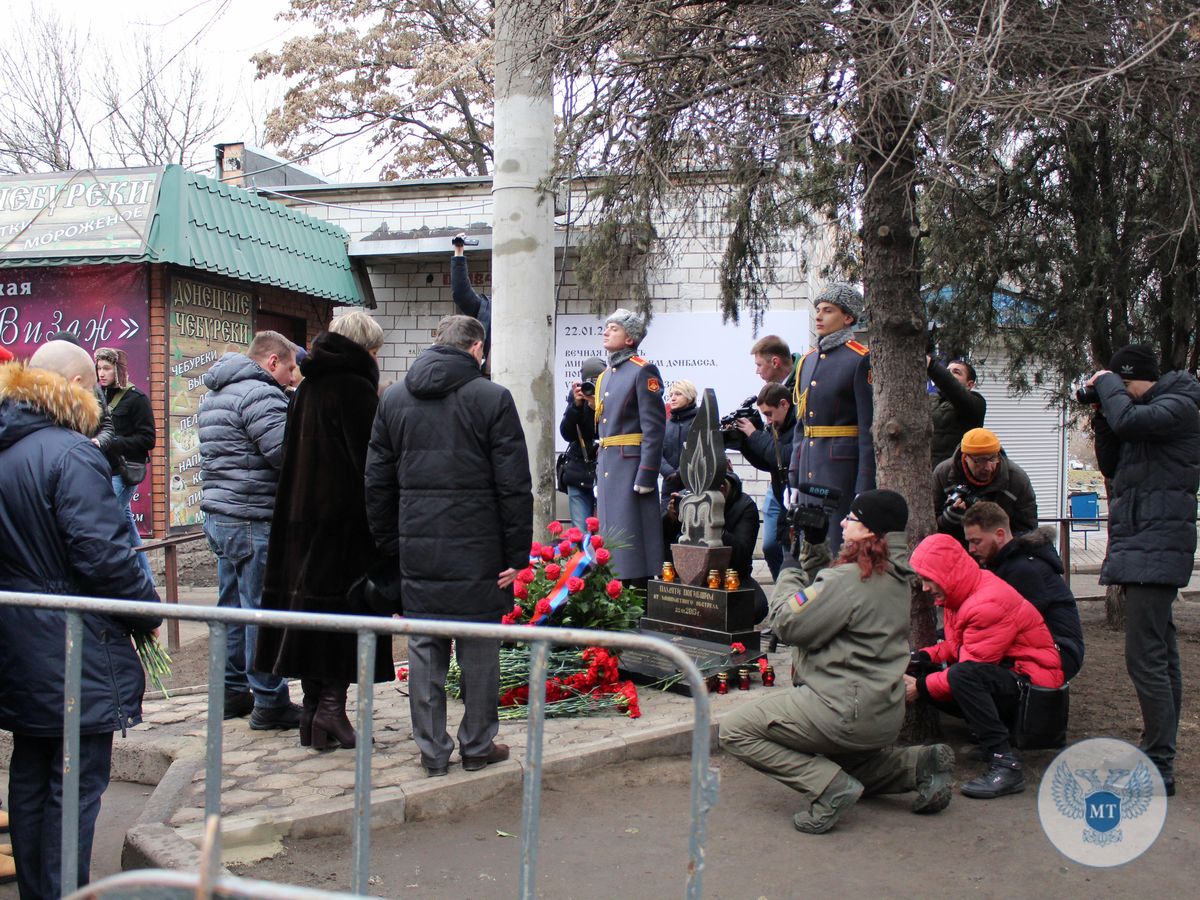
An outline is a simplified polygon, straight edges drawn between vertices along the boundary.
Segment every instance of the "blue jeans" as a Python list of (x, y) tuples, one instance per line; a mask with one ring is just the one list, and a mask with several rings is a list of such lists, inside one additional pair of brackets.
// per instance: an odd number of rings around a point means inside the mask
[[(14, 734), (9, 776), (9, 795), (10, 835), (17, 871), (20, 897), (47, 900), (62, 897), (61, 872), (63, 738)], [(78, 829), (78, 885), (88, 884), (95, 827), (101, 804), (101, 797), (109, 783), (113, 734), (80, 735)]]
[(773, 579), (777, 581), (783, 560), (783, 548), (778, 539), (778, 524), (782, 509), (771, 487), (768, 486), (763, 509), (763, 555)]
[[(136, 523), (130, 505), (138, 486), (127, 486), (120, 475), (113, 475), (112, 480), (112, 485), (119, 504), (125, 511), (133, 548), (138, 547), (142, 544)], [(146, 553), (135, 553), (136, 556), (148, 579), (153, 583), (154, 579)]]
[(594, 491), (570, 484), (567, 487), (570, 518), (574, 526), (587, 534), (586, 519), (594, 515), (595, 507)]
[[(270, 522), (241, 519), (208, 513), (203, 526), (211, 549), (218, 557), (219, 607), (257, 610), (261, 608), (267, 550), (270, 532)], [(242, 693), (253, 690), (255, 706), (266, 708), (285, 707), (290, 703), (287, 680), (278, 676), (253, 670), (252, 663), (257, 635), (257, 626), (229, 625), (225, 681), (225, 691)]]

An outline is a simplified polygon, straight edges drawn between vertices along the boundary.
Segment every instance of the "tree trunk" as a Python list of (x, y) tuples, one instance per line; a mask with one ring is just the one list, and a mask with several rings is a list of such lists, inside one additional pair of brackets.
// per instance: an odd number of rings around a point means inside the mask
[[(889, 43), (889, 36), (878, 23), (891, 17), (883, 15), (865, 26), (857, 46), (880, 48), (880, 52), (865, 55), (859, 68), (860, 109), (865, 110), (856, 136), (868, 188), (863, 200), (863, 282), (869, 328), (874, 407), (873, 432), (878, 487), (898, 491), (909, 503), (908, 537), (910, 549), (932, 530), (935, 521), (931, 492), (930, 442), (932, 429), (926, 386), (927, 316), (922, 298), (919, 250), (920, 233), (914, 184), (916, 144), (911, 124), (912, 98), (903, 90), (905, 62), (903, 52), (881, 52)], [(913, 589), (910, 613), (912, 646), (921, 648), (936, 641), (932, 599), (916, 585)], [(928, 704), (910, 705), (903, 733), (908, 742), (924, 742), (939, 734), (938, 715)]]
[(1109, 585), (1106, 590), (1105, 601), (1105, 613), (1107, 626), (1113, 630), (1124, 631), (1125, 619), (1124, 605), (1125, 601), (1125, 592), (1122, 585)]
[[(863, 282), (869, 328), (874, 406), (873, 434), (877, 469), (877, 486), (901, 492), (910, 506), (908, 536), (911, 548), (932, 530), (934, 524), (930, 459), (931, 424), (926, 385), (927, 316), (920, 292), (919, 228), (914, 183), (916, 144), (910, 123), (911, 99), (901, 88), (903, 55), (882, 53), (870, 57), (872, 65), (860, 73), (860, 107), (866, 112), (859, 126), (857, 146), (864, 162), (864, 178), (869, 187), (863, 201)], [(912, 603), (912, 641), (918, 647), (933, 644), (935, 628), (932, 604), (928, 595), (916, 588)], [(886, 46), (887, 34), (862, 34), (861, 46)]]

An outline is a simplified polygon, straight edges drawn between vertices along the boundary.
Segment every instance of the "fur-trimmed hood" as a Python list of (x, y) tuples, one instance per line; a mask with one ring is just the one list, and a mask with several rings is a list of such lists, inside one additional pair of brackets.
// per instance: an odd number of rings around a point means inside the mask
[(4, 449), (32, 432), (51, 425), (56, 425), (76, 431), (86, 436), (95, 433), (100, 422), (101, 410), (93, 392), (51, 371), (31, 368), (21, 361), (0, 365), (0, 449)]

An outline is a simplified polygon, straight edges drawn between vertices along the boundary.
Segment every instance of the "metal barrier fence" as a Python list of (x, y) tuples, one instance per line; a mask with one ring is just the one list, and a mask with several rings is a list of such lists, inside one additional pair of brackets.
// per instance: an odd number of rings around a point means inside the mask
[[(522, 842), (519, 897), (534, 897), (539, 832), (547, 661), (550, 645), (591, 646), (644, 650), (665, 657), (675, 664), (691, 687), (694, 710), (689, 850), (685, 896), (696, 899), (702, 895), (707, 812), (716, 803), (716, 776), (710, 768), (710, 708), (706, 683), (689, 654), (661, 639), (634, 634), (583, 629), (480, 624), (467, 622), (229, 609), (0, 591), (0, 604), (64, 611), (66, 616), (62, 825), (62, 887), (65, 895), (77, 887), (80, 702), (84, 613), (205, 621), (209, 623), (209, 675), (205, 793), (205, 819), (220, 815), (225, 667), (228, 625), (250, 625), (357, 633), (358, 641), (357, 745), (356, 751), (351, 889), (354, 894), (366, 894), (369, 872), (373, 681), (377, 635), (427, 635), (448, 638), (470, 638), (532, 644), (526, 759), (523, 783)], [(220, 866), (220, 830), (213, 837), (212, 867)]]

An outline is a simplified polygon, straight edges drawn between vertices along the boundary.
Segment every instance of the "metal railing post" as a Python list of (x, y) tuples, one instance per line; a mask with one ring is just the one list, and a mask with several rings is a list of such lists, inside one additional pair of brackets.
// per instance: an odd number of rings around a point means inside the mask
[(540, 823), (540, 802), (542, 782), (542, 758), (545, 712), (547, 668), (549, 647), (545, 641), (537, 641), (533, 647), (529, 685), (526, 761), (523, 779), (522, 850), (518, 896), (526, 900), (536, 895), (536, 871)]
[(79, 792), (81, 691), (83, 640), (83, 621), (80, 612), (68, 611), (66, 616), (64, 723), (62, 755), (63, 771), (61, 811), (61, 889), (64, 894), (74, 891), (78, 883)]
[[(205, 787), (205, 820), (221, 815), (221, 801), (223, 730), (225, 698), (224, 692), (226, 659), (228, 652), (227, 626), (225, 622), (211, 621), (209, 627), (209, 665), (208, 712), (206, 736)], [(221, 834), (218, 826), (213, 839), (213, 857), (219, 861), (221, 854)]]
[(358, 684), (357, 699), (353, 853), (354, 861), (351, 882), (351, 891), (356, 894), (366, 895), (369, 881), (371, 804), (371, 760), (373, 748), (373, 705), (374, 671), (377, 643), (376, 635), (369, 630), (358, 631)]
[[(164, 546), (164, 571), (165, 599), (167, 603), (178, 605), (179, 598), (177, 546), (173, 542)], [(180, 647), (180, 634), (179, 619), (169, 618), (167, 622), (168, 648), (169, 652), (177, 652)]]

